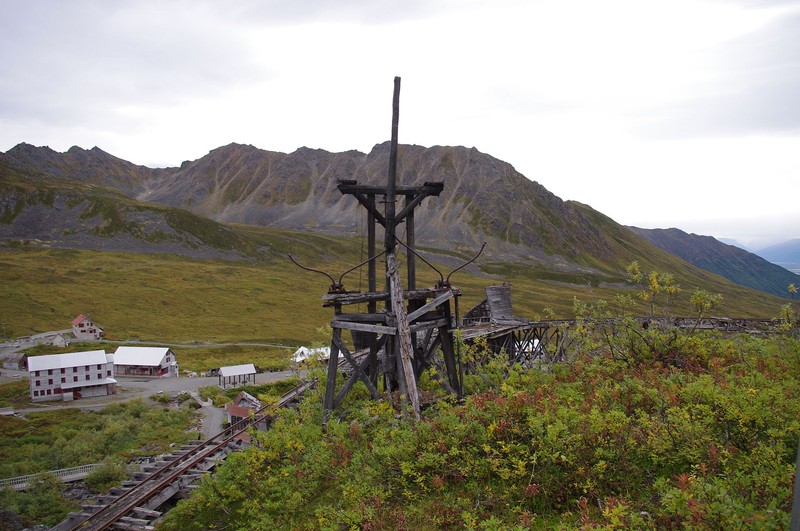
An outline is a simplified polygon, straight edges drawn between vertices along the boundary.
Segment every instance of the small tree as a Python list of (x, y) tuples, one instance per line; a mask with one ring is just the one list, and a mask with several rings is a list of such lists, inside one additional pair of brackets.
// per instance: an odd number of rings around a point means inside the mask
[(797, 339), (800, 334), (800, 329), (798, 326), (800, 319), (800, 310), (794, 299), (797, 292), (797, 288), (793, 282), (788, 285), (788, 290), (793, 302), (783, 305), (780, 312), (779, 319), (781, 322), (780, 329), (784, 332)]
[(666, 300), (664, 304), (663, 313), (666, 314), (675, 297), (679, 294), (681, 290), (678, 284), (675, 283), (673, 275), (668, 273), (654, 271), (646, 272), (642, 271), (637, 261), (633, 261), (627, 266), (626, 271), (629, 275), (628, 282), (638, 287), (640, 299), (650, 304), (650, 313), (651, 317), (655, 316), (656, 303), (660, 294), (664, 294)]
[(697, 288), (690, 298), (690, 305), (699, 320), (708, 314), (711, 310), (717, 306), (722, 299), (722, 294), (712, 294), (705, 290)]
[(696, 317), (695, 323), (692, 329), (694, 331), (703, 317), (705, 317), (711, 310), (717, 306), (722, 299), (722, 294), (712, 294), (705, 290), (697, 288), (690, 298), (690, 305)]

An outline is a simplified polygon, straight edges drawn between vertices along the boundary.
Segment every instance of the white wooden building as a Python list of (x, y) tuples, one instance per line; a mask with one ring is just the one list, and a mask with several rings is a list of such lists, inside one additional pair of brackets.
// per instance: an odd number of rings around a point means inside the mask
[(224, 388), (250, 384), (255, 386), (256, 369), (252, 363), (242, 365), (221, 367), (218, 375), (220, 387)]
[(179, 373), (178, 363), (175, 354), (168, 348), (162, 347), (119, 346), (114, 354), (113, 359), (117, 376), (142, 376), (158, 378), (163, 377), (177, 377)]
[(110, 395), (117, 393), (117, 382), (114, 377), (113, 358), (102, 350), (38, 356), (29, 356), (28, 361), (28, 368), (30, 383), (30, 397), (32, 401), (62, 400), (67, 401), (75, 399)]
[(89, 316), (81, 314), (72, 321), (72, 332), (77, 341), (91, 341), (100, 339), (104, 333), (103, 329), (96, 325)]

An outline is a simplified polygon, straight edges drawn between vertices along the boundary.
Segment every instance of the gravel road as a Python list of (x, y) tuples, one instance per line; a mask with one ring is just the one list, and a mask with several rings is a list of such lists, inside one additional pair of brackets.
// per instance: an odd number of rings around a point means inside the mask
[[(218, 377), (176, 378), (161, 378), (149, 379), (134, 377), (118, 377), (118, 394), (102, 397), (81, 399), (66, 403), (58, 401), (37, 403), (29, 408), (16, 409), (15, 412), (23, 415), (28, 413), (49, 410), (74, 409), (98, 410), (110, 404), (139, 398), (146, 399), (152, 395), (161, 392), (173, 395), (183, 392), (196, 393), (199, 388), (218, 384)], [(224, 409), (208, 404), (204, 404), (198, 411), (203, 414), (202, 433), (207, 438), (220, 432), (226, 416)], [(256, 374), (256, 385), (261, 385), (291, 378), (296, 374), (291, 371), (281, 371)], [(26, 382), (29, 374), (25, 371), (4, 370), (0, 371), (0, 384), (21, 379)]]

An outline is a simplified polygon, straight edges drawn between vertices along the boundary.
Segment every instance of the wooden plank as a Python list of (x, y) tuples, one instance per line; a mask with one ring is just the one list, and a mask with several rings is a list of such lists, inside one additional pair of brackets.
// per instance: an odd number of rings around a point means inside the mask
[[(322, 298), (324, 307), (328, 307), (338, 305), (345, 305), (384, 301), (389, 299), (389, 292), (348, 292), (346, 293), (339, 293), (325, 294)], [(402, 298), (406, 300), (430, 299), (436, 297), (442, 293), (441, 289), (437, 290), (428, 288), (424, 289), (409, 290), (402, 292)], [(450, 291), (456, 296), (461, 295), (461, 291), (456, 288), (451, 288)]]
[(438, 296), (429, 302), (412, 312), (408, 314), (408, 319), (409, 323), (412, 323), (421, 316), (430, 310), (440, 305), (444, 302), (453, 298), (454, 294), (450, 289), (444, 293)]
[(411, 357), (413, 356), (413, 348), (411, 344), (411, 333), (403, 300), (402, 291), (399, 275), (399, 268), (394, 252), (387, 254), (387, 273), (389, 277), (392, 296), (392, 307), (398, 323), (397, 334), (400, 344), (401, 365), (404, 373), (408, 397), (411, 402), (415, 419), (420, 421), (420, 409), (418, 393)]
[[(387, 196), (387, 188), (383, 186), (373, 185), (360, 185), (355, 181), (342, 181), (340, 180), (337, 187), (342, 194), (352, 194), (357, 193)], [(438, 196), (443, 190), (444, 186), (444, 182), (426, 182), (422, 187), (418, 186), (412, 186), (396, 185), (395, 190), (396, 194), (408, 196), (415, 196), (422, 190), (426, 191), (428, 195)]]
[(378, 323), (387, 323), (387, 315), (384, 313), (341, 313), (334, 317), (338, 320), (353, 322)]
[(335, 329), (346, 329), (379, 334), (396, 335), (397, 333), (397, 329), (388, 326), (376, 325), (365, 323), (357, 323), (335, 319), (331, 321), (331, 327)]
[[(364, 371), (361, 365), (353, 357), (344, 343), (341, 339), (341, 331), (337, 334), (333, 334), (333, 341), (339, 350), (347, 360), (353, 369), (358, 378), (362, 380), (370, 391), (373, 398), (377, 399), (380, 393)], [(334, 364), (336, 363), (329, 359), (329, 364)], [(343, 390), (342, 397), (347, 391)], [(337, 401), (342, 399), (340, 397)], [(348, 385), (352, 386), (352, 383)]]

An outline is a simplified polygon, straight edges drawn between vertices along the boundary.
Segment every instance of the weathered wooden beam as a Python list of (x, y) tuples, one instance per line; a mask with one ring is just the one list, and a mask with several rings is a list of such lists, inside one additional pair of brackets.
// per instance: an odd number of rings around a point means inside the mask
[[(397, 167), (398, 145), (399, 105), (400, 86), (401, 80), (398, 75), (394, 79), (393, 106), (389, 162), (386, 199), (385, 204), (385, 216), (386, 220), (385, 231), (385, 250), (387, 255), (393, 253), (396, 245), (396, 228), (397, 222), (395, 217), (396, 209), (396, 173)], [(387, 272), (390, 267), (387, 261)]]
[[(358, 192), (350, 192), (359, 202), (363, 206), (367, 209), (368, 213), (372, 215), (375, 221), (385, 227), (386, 225), (386, 220), (381, 212), (376, 207), (374, 199), (370, 200), (369, 196), (366, 196)], [(369, 255), (373, 257), (373, 254)]]
[[(377, 389), (364, 371), (359, 363), (355, 359), (341, 339), (341, 333), (333, 335), (333, 340), (340, 351), (352, 367), (358, 378), (362, 380), (370, 391), (373, 398), (377, 399), (380, 395)], [(329, 364), (334, 363), (333, 361), (329, 360)], [(344, 391), (343, 395), (348, 391)]]
[(338, 371), (338, 360), (339, 350), (337, 338), (341, 336), (341, 329), (334, 328), (332, 334), (330, 349), (330, 355), (328, 363), (327, 378), (323, 410), (323, 422), (326, 423), (329, 415), (335, 407), (335, 395), (336, 379)]
[[(389, 292), (359, 292), (331, 293), (323, 295), (323, 307), (327, 307), (339, 305), (346, 305), (366, 303), (374, 301), (385, 301), (389, 299)], [(426, 289), (421, 289), (402, 291), (402, 297), (406, 300), (425, 300), (437, 297), (442, 293), (441, 289), (424, 288)], [(456, 288), (451, 288), (447, 291), (450, 291), (456, 296), (461, 296), (461, 291)]]
[(334, 317), (338, 320), (354, 322), (377, 323), (387, 323), (387, 314), (383, 313), (343, 313), (337, 315)]
[[(386, 186), (370, 185), (359, 185), (356, 181), (344, 180), (340, 180), (337, 187), (342, 194), (349, 194), (380, 195), (384, 196), (388, 193)], [(415, 196), (423, 192), (428, 196), (438, 196), (442, 191), (444, 187), (444, 182), (426, 182), (421, 186), (410, 186), (396, 185), (395, 190), (396, 195)]]
[(408, 314), (408, 320), (410, 324), (418, 318), (430, 310), (440, 305), (444, 302), (454, 297), (453, 291), (448, 290), (414, 311)]
[(437, 190), (423, 187), (416, 196), (414, 196), (396, 216), (397, 221), (404, 219), (412, 213), (414, 208), (420, 204), (425, 198), (431, 195), (437, 195), (441, 192), (441, 188)]
[(351, 322), (343, 320), (335, 319), (331, 321), (331, 327), (335, 329), (344, 329), (353, 330), (378, 334), (396, 335), (398, 329), (386, 326), (364, 323)]
[(394, 253), (390, 252), (387, 256), (387, 273), (390, 282), (392, 295), (391, 301), (393, 310), (397, 319), (397, 336), (400, 343), (400, 350), (401, 364), (406, 385), (408, 398), (412, 404), (414, 419), (420, 420), (420, 407), (416, 380), (411, 359), (413, 355), (413, 348), (411, 342), (411, 332), (403, 300), (403, 295), (398, 271), (399, 267)]
[[(359, 378), (359, 370), (355, 370), (350, 374), (348, 379), (336, 397), (334, 403), (337, 407), (340, 404), (344, 397), (358, 380)], [(360, 372), (364, 373), (364, 370), (370, 365), (370, 359), (366, 357), (359, 365)], [(373, 386), (375, 393), (373, 393), (373, 398), (377, 398), (377, 388)]]

